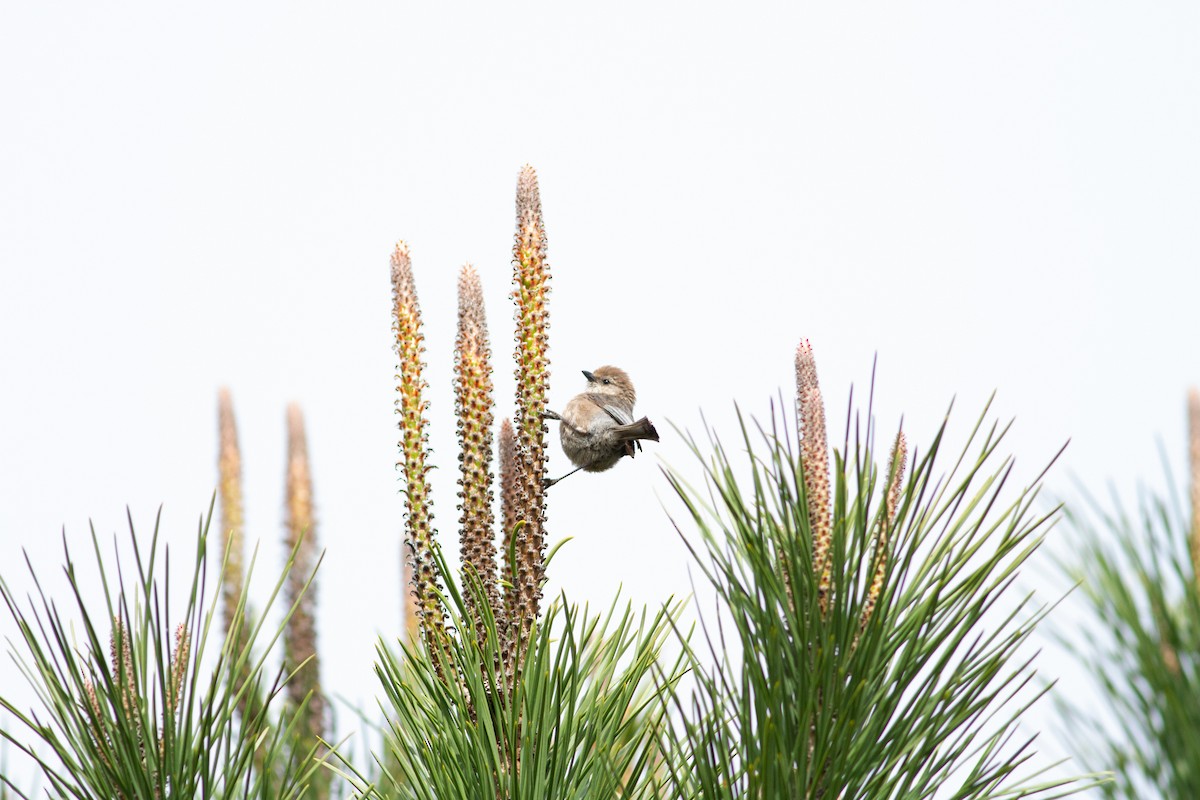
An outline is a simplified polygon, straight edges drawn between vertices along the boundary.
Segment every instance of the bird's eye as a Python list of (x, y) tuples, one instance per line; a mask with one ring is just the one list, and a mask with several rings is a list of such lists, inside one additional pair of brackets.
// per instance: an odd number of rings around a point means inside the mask
[(608, 385), (612, 384), (611, 383), (611, 380), (609, 379), (603, 379), (603, 384)]

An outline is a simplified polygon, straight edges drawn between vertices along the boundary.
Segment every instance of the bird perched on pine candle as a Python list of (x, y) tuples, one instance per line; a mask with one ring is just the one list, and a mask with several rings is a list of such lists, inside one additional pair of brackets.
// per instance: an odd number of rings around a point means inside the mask
[(583, 371), (588, 388), (568, 402), (561, 415), (549, 412), (547, 417), (560, 420), (560, 433), (563, 450), (576, 468), (562, 477), (544, 482), (547, 487), (578, 471), (598, 472), (610, 469), (624, 456), (634, 457), (636, 451), (641, 449), (640, 440), (659, 441), (659, 434), (646, 416), (634, 422), (633, 415), (636, 393), (630, 378), (624, 371), (614, 366), (601, 366), (593, 372)]

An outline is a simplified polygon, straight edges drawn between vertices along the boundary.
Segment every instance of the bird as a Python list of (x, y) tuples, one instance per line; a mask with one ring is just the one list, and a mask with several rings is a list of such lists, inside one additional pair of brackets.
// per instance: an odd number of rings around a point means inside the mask
[(556, 479), (546, 479), (543, 484), (548, 488), (578, 471), (599, 472), (610, 469), (625, 456), (633, 457), (641, 447), (640, 440), (659, 441), (659, 435), (647, 416), (634, 422), (633, 415), (636, 393), (630, 377), (618, 367), (607, 365), (591, 371), (581, 371), (587, 381), (587, 388), (568, 402), (561, 414), (548, 412), (546, 417), (559, 420), (562, 448), (576, 469)]

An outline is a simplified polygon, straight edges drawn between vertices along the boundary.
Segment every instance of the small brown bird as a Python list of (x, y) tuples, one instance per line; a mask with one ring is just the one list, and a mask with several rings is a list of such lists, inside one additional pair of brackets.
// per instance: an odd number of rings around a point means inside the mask
[(641, 449), (640, 440), (659, 441), (659, 435), (647, 417), (634, 421), (632, 414), (637, 395), (632, 383), (625, 371), (613, 366), (601, 366), (593, 372), (582, 371), (588, 382), (586, 390), (569, 401), (561, 415), (550, 412), (549, 417), (561, 421), (560, 430), (563, 451), (577, 468), (557, 479), (547, 479), (544, 484), (548, 487), (581, 470), (598, 472), (610, 469), (624, 456), (632, 457)]

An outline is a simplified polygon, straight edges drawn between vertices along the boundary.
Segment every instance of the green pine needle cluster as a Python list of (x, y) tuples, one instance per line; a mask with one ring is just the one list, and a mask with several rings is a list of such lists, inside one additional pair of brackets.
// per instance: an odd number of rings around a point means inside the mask
[[(215, 596), (205, 596), (205, 559), (209, 538), (206, 524), (200, 528), (185, 607), (172, 609), (169, 561), (159, 543), (157, 521), (148, 546), (139, 544), (130, 521), (130, 540), (135, 566), (133, 573), (104, 557), (94, 531), (88, 560), (97, 565), (104, 595), (100, 603), (83, 595), (77, 563), (69, 549), (64, 549), (70, 602), (62, 608), (42, 589), (33, 565), (29, 565), (37, 596), (23, 604), (0, 579), (0, 594), (21, 635), (13, 654), (37, 696), (41, 712), (26, 711), (0, 696), (0, 706), (18, 722), (0, 729), (0, 736), (37, 763), (51, 796), (101, 800), (145, 798), (266, 798), (281, 800), (304, 797), (307, 786), (321, 770), (315, 740), (308, 752), (296, 752), (291, 734), (302, 714), (274, 711), (285, 680), (268, 675), (265, 657), (283, 634), (247, 620), (242, 602), (228, 616), (233, 628), (225, 635), (213, 610)], [(282, 590), (286, 569), (270, 594), (268, 607)], [(2, 775), (0, 781), (18, 797), (27, 796)]]
[(1193, 527), (1178, 501), (1142, 492), (1134, 515), (1129, 513), (1115, 500), (1110, 510), (1088, 496), (1083, 510), (1067, 515), (1074, 546), (1072, 559), (1060, 561), (1061, 571), (1079, 584), (1083, 618), (1070, 626), (1055, 626), (1056, 636), (1090, 679), (1090, 690), (1103, 698), (1103, 702), (1068, 700), (1059, 701), (1060, 734), (1085, 766), (1114, 773), (1114, 781), (1103, 786), (1105, 798), (1200, 797), (1200, 587), (1188, 545)]
[[(675, 729), (669, 765), (673, 798), (919, 798), (1058, 797), (1081, 789), (1080, 781), (1050, 777), (1033, 762), (1032, 735), (1017, 732), (1018, 720), (1040, 693), (1025, 691), (1034, 672), (1021, 647), (1046, 612), (1029, 597), (1013, 597), (1012, 580), (1041, 542), (1053, 515), (1034, 513), (1037, 483), (1004, 497), (1012, 461), (995, 456), (1005, 430), (979, 422), (948, 475), (937, 472), (945, 425), (913, 464), (910, 475), (896, 493), (889, 492), (900, 467), (894, 448), (890, 467), (882, 473), (874, 458), (874, 429), (834, 453), (829, 547), (816, 561), (813, 506), (802, 441), (785, 432), (783, 419), (773, 413), (769, 428), (742, 427), (738, 450), (747, 456), (734, 460), (714, 433), (706, 444), (688, 441), (706, 466), (704, 487), (692, 488), (674, 470), (669, 476), (701, 538), (692, 553), (721, 599), (726, 618), (708, 621), (691, 660), (699, 685), (692, 698), (674, 698), (681, 725)], [(889, 528), (893, 535), (880, 546), (879, 531)]]

